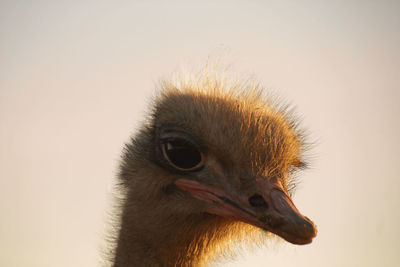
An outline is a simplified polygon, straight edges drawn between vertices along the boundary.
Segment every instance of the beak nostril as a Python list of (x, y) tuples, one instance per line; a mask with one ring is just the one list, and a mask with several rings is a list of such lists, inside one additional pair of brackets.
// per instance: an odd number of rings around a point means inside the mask
[(254, 196), (249, 197), (249, 201), (250, 205), (254, 207), (268, 209), (268, 204), (261, 195), (257, 194), (253, 195)]

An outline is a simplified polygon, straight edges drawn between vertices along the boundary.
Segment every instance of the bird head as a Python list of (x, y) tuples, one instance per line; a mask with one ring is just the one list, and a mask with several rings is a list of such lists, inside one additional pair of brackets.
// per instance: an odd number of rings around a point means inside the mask
[[(204, 91), (169, 89), (162, 92), (155, 102), (151, 119), (145, 128), (133, 142), (130, 149), (135, 157), (141, 160), (135, 168), (124, 167), (123, 172), (138, 171), (139, 167), (148, 166), (143, 172), (152, 173), (145, 178), (161, 184), (166, 194), (179, 196), (179, 200), (192, 207), (185, 212), (200, 213), (207, 213), (231, 220), (243, 222), (273, 233), (294, 244), (309, 244), (316, 235), (316, 228), (313, 222), (301, 214), (294, 204), (289, 194), (290, 174), (295, 169), (304, 166), (301, 157), (303, 146), (301, 135), (297, 133), (295, 124), (288, 121), (284, 113), (261, 99), (258, 93), (226, 94), (215, 91)], [(130, 161), (129, 155), (124, 161)]]

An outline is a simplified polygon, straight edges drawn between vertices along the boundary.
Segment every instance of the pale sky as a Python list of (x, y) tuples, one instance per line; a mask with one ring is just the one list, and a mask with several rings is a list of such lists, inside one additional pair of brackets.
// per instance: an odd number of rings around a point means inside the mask
[(204, 64), (208, 56), (220, 57), (240, 75), (256, 77), (263, 86), (293, 103), (315, 145), (311, 153), (311, 168), (300, 174), (301, 183), (294, 198), (298, 208), (318, 225), (319, 234), (312, 244), (300, 247), (282, 242), (257, 250), (245, 251), (234, 261), (219, 263), (220, 267), (256, 266), (281, 267), (400, 266), (400, 207), (400, 118), (400, 1), (93, 1), (29, 1), (1, 0), (0, 8), (0, 266), (33, 267), (101, 266), (100, 248), (103, 244), (120, 153), (124, 144), (142, 122), (148, 103), (160, 78), (167, 77), (183, 66), (195, 69)]

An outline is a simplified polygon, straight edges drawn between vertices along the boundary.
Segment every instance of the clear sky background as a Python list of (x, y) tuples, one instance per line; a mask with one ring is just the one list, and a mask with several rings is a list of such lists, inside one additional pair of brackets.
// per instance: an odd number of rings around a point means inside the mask
[(312, 151), (312, 167), (300, 175), (302, 182), (294, 198), (298, 208), (317, 223), (319, 234), (311, 245), (296, 246), (282, 242), (257, 250), (245, 251), (235, 261), (221, 263), (217, 266), (321, 267), (353, 266), (400, 266), (400, 137), (400, 1), (78, 1), (34, 1), (0, 0), (0, 266), (21, 267), (41, 267), (100, 266), (101, 258), (99, 251), (102, 245), (120, 153), (124, 143), (139, 125), (159, 77), (167, 77), (182, 66), (197, 68), (204, 64), (209, 55), (222, 58), (245, 76), (254, 75), (264, 87), (277, 93), (294, 104), (316, 146)]

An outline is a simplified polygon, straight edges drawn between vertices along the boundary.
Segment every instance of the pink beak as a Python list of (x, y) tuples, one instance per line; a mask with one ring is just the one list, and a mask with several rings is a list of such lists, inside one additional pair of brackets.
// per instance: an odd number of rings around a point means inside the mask
[(207, 210), (206, 212), (224, 217), (231, 218), (244, 222), (271, 232), (294, 244), (306, 244), (311, 243), (317, 232), (316, 227), (312, 221), (300, 213), (293, 203), (291, 199), (278, 184), (264, 179), (256, 179), (258, 193), (249, 196), (231, 193), (226, 189), (221, 189), (208, 185), (202, 184), (193, 180), (179, 179), (174, 183), (181, 189), (188, 192), (199, 199), (214, 203)]

